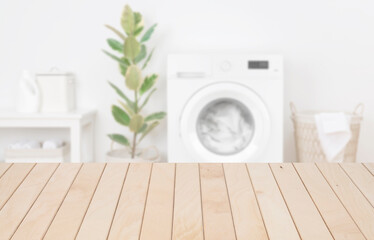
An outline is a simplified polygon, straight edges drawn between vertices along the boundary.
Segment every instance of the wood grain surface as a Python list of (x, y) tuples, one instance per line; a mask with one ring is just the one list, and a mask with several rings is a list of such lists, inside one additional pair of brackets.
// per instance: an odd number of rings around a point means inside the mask
[(285, 163), (277, 164), (235, 163), (215, 164), (201, 163), (178, 164), (118, 163), (93, 163), (77, 164), (64, 163), (60, 164), (0, 164), (0, 239), (69, 239), (184, 240), (257, 240), (268, 239), (272, 240), (315, 239), (357, 240), (374, 239), (374, 165), (369, 163), (330, 164), (326, 163)]

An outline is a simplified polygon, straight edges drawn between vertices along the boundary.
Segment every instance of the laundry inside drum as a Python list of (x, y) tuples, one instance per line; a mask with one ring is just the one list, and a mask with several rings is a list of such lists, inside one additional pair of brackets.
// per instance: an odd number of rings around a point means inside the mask
[(203, 108), (199, 114), (196, 125), (197, 135), (203, 146), (213, 153), (221, 155), (232, 155), (240, 152), (248, 146), (252, 140), (254, 133), (255, 126), (253, 117), (249, 109), (242, 103), (234, 99), (225, 98), (212, 101)]

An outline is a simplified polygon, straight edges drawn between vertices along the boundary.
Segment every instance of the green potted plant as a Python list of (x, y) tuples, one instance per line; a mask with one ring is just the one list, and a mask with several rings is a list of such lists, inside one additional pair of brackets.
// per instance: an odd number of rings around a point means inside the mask
[(144, 24), (142, 16), (139, 12), (134, 12), (127, 4), (124, 8), (121, 20), (122, 31), (118, 30), (110, 25), (106, 25), (119, 39), (108, 38), (107, 43), (116, 54), (105, 51), (103, 52), (118, 63), (120, 72), (124, 78), (124, 84), (133, 97), (128, 97), (122, 90), (113, 83), (109, 82), (110, 85), (119, 96), (118, 104), (112, 105), (112, 114), (116, 122), (129, 129), (132, 135), (130, 139), (124, 135), (115, 133), (107, 136), (112, 140), (112, 144), (117, 143), (125, 147), (120, 151), (110, 151), (107, 156), (111, 160), (115, 159), (130, 160), (148, 160), (145, 156), (145, 150), (137, 148), (140, 143), (153, 129), (159, 125), (160, 121), (166, 116), (166, 112), (155, 112), (146, 116), (142, 116), (142, 111), (148, 102), (152, 95), (157, 90), (154, 86), (158, 78), (158, 74), (151, 74), (144, 76), (142, 71), (146, 68), (153, 54), (153, 50), (148, 53), (146, 43), (151, 37), (156, 27), (156, 24), (152, 25), (143, 35)]

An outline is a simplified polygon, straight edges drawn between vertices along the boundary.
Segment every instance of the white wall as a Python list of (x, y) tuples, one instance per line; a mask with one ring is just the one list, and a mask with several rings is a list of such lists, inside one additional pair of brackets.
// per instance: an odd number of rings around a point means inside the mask
[[(364, 102), (366, 108), (358, 155), (360, 161), (374, 161), (374, 147), (371, 146), (374, 138), (374, 26), (374, 1), (330, 0), (301, 1), (297, 0), (248, 0), (217, 0), (213, 1), (195, 0), (184, 1), (166, 0), (132, 0), (126, 1), (112, 0), (108, 1), (88, 0), (5, 0), (0, 2), (0, 108), (15, 107), (15, 95), (18, 78), (22, 69), (45, 71), (54, 66), (77, 73), (78, 83), (79, 105), (98, 108), (99, 112), (96, 131), (96, 151), (99, 161), (103, 159), (105, 151), (109, 150), (109, 140), (105, 137), (106, 133), (121, 131), (121, 127), (114, 123), (110, 113), (110, 106), (117, 98), (106, 84), (107, 79), (119, 84), (122, 80), (115, 63), (106, 57), (100, 50), (106, 47), (105, 39), (114, 35), (102, 26), (108, 23), (119, 27), (119, 20), (123, 5), (128, 2), (134, 9), (142, 12), (148, 24), (160, 23), (151, 44), (157, 47), (149, 69), (160, 73), (159, 89), (148, 108), (166, 109), (165, 88), (166, 55), (170, 53), (183, 52), (208, 52), (221, 51), (282, 54), (285, 60), (285, 155), (287, 160), (295, 160), (292, 126), (289, 117), (288, 103), (293, 100), (300, 109), (331, 109), (352, 110), (358, 102)], [(164, 154), (166, 149), (166, 123), (163, 123), (148, 142), (155, 141)]]

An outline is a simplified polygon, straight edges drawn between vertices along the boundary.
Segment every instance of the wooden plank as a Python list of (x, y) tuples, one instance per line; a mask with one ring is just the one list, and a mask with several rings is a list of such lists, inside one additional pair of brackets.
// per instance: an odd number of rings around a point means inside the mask
[(332, 240), (333, 238), (330, 233), (317, 209), (304, 186), (297, 173), (291, 164), (279, 163), (275, 164), (270, 164), (272, 171), (293, 219), (300, 235), (302, 239), (309, 240), (319, 239), (322, 240)]
[(248, 163), (247, 165), (249, 174), (253, 184), (265, 225), (270, 239), (273, 240), (283, 240), (300, 239), (299, 235), (287, 208), (270, 168), (267, 164)]
[(80, 165), (72, 164), (17, 164), (9, 165), (0, 179), (0, 196), (6, 199), (0, 212), (0, 239), (42, 239), (44, 234), (46, 239), (107, 239), (162, 239), (207, 239), (273, 239), (330, 239), (328, 234), (337, 240), (374, 239), (374, 216), (373, 197), (374, 175), (370, 172), (372, 164), (293, 164), (240, 164), (186, 164), (155, 164), (152, 172), (152, 164), (106, 164), (84, 164), (79, 172)]
[(176, 164), (176, 174), (175, 191), (173, 227), (173, 240), (201, 240), (204, 238), (203, 231), (200, 188), (199, 173), (199, 168), (198, 164), (189, 164)]
[(53, 219), (69, 189), (82, 164), (74, 164), (64, 163), (59, 166), (30, 210), (12, 238), (13, 239), (42, 239)]
[(374, 176), (374, 163), (364, 163), (365, 167), (370, 171), (373, 176)]
[(361, 193), (339, 165), (338, 164), (324, 163), (317, 163), (318, 167), (328, 182), (330, 186), (334, 191), (339, 198), (358, 226), (363, 234), (368, 239), (374, 239), (374, 209), (367, 200)]
[(341, 166), (347, 174), (371, 204), (373, 207), (374, 205), (374, 176), (369, 172), (367, 168), (361, 164), (353, 163), (343, 163), (345, 164), (340, 164)]
[(236, 237), (230, 206), (222, 164), (208, 164), (200, 164), (201, 192), (202, 199), (203, 217), (204, 230), (205, 240), (227, 240), (236, 239)]
[(152, 164), (144, 163), (138, 163), (136, 164), (130, 164), (129, 168), (114, 218), (110, 232), (109, 237), (110, 240), (120, 239), (133, 240), (138, 240), (140, 235), (141, 226), (146, 202), (150, 176), (152, 167)]
[(20, 224), (31, 207), (58, 166), (58, 164), (37, 164), (18, 188), (0, 212), (0, 225), (2, 230), (0, 232), (0, 239), (8, 239), (12, 236), (19, 225)]
[(300, 177), (314, 202), (326, 223), (335, 240), (363, 240), (365, 239), (355, 223), (339, 200), (314, 163), (295, 163), (294, 165)]
[(174, 194), (175, 170), (175, 164), (163, 164), (159, 163), (153, 165), (152, 173), (144, 216), (140, 239), (143, 240), (149, 240), (160, 239), (164, 240), (171, 239), (172, 231), (172, 225)]
[(5, 204), (16, 190), (26, 177), (34, 166), (36, 164), (32, 164), (26, 163), (24, 164), (14, 164), (8, 171), (4, 173), (0, 180), (0, 210), (2, 209)]
[(235, 164), (232, 163), (228, 164), (224, 164), (224, 169), (232, 212), (237, 238), (239, 240), (249, 240), (253, 239), (255, 240), (268, 239), (265, 227), (253, 188), (248, 173), (247, 169), (245, 164)]
[(107, 238), (117, 205), (128, 167), (129, 163), (108, 163), (105, 169), (90, 205), (88, 209), (76, 239), (88, 239), (93, 240), (98, 239), (98, 240)]
[(12, 164), (10, 163), (0, 163), (0, 179), (6, 171), (10, 168)]
[(45, 236), (44, 239), (51, 239), (55, 240), (60, 239), (74, 239), (79, 229), (90, 202), (97, 186), (103, 171), (105, 167), (105, 163), (85, 163), (81, 169), (71, 187), (65, 199), (56, 215)]

